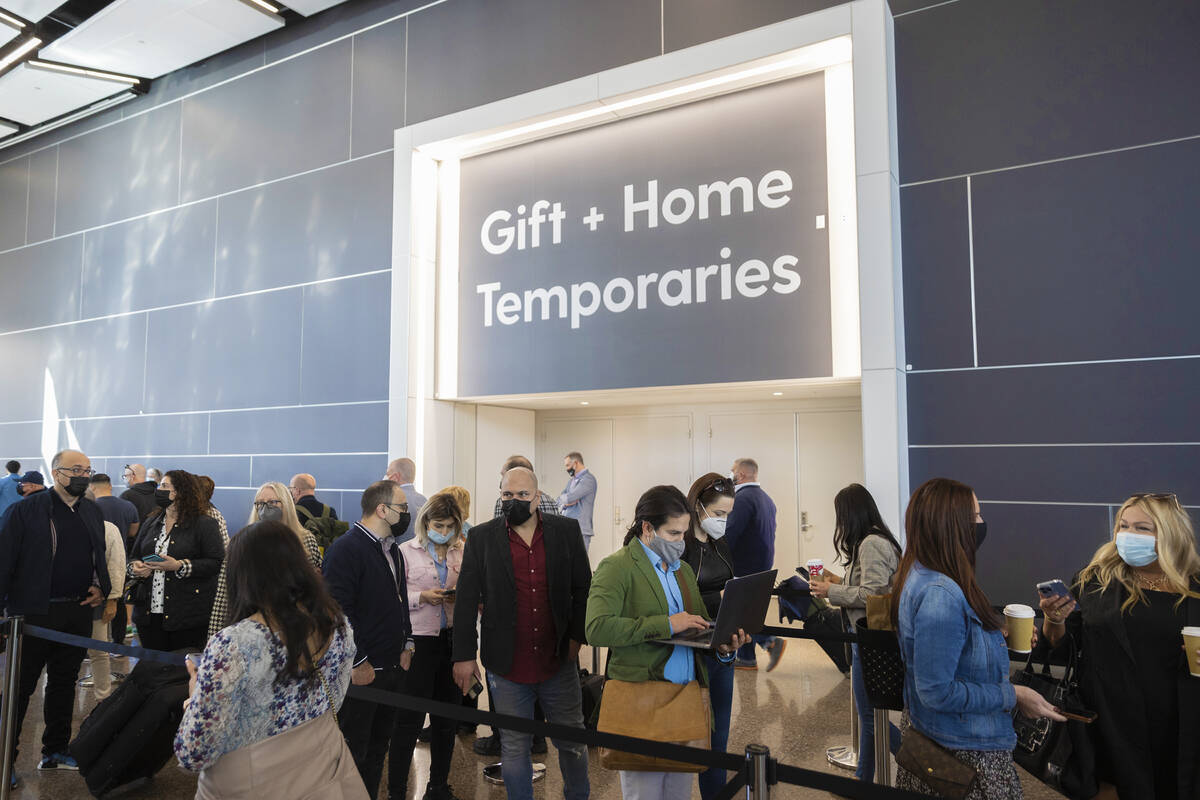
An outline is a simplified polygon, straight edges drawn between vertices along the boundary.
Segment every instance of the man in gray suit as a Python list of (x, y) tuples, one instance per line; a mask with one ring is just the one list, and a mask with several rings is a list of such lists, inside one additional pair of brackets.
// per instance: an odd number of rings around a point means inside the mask
[(578, 520), (584, 540), (585, 549), (589, 548), (593, 533), (593, 513), (598, 484), (594, 475), (586, 467), (580, 452), (571, 452), (564, 457), (564, 467), (569, 476), (568, 482), (558, 501), (562, 516)]
[(403, 457), (390, 461), (384, 478), (399, 484), (404, 491), (407, 500), (410, 519), (408, 526), (403, 535), (395, 540), (398, 545), (413, 539), (415, 535), (415, 522), (422, 506), (427, 502), (427, 498), (415, 489), (414, 483), (416, 475), (416, 464), (411, 458)]

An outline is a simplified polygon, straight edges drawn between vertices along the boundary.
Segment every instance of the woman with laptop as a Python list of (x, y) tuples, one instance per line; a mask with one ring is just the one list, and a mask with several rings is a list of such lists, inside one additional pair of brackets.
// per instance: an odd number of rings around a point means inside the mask
[[(624, 547), (601, 562), (592, 579), (587, 609), (586, 634), (590, 645), (610, 648), (608, 671), (610, 686), (627, 692), (629, 684), (672, 683), (691, 691), (691, 683), (707, 688), (706, 649), (654, 642), (687, 632), (702, 632), (711, 626), (693, 568), (683, 562), (685, 536), (693, 521), (687, 500), (678, 488), (664, 485), (651, 488), (638, 499), (635, 519), (624, 540)], [(690, 773), (620, 769), (622, 797), (641, 800), (686, 800), (691, 797), (693, 777)], [(731, 664), (737, 649), (751, 639), (740, 629), (729, 640), (716, 646), (716, 659)], [(707, 718), (708, 708), (690, 710)], [(663, 696), (648, 685), (646, 695)], [(703, 701), (701, 693), (692, 691), (698, 703)], [(601, 723), (608, 708), (602, 708)], [(610, 697), (606, 686), (605, 701)]]

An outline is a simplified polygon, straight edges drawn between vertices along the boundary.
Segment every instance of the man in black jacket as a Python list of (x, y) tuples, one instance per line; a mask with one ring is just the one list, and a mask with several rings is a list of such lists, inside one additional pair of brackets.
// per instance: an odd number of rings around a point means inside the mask
[(138, 523), (144, 523), (149, 515), (157, 510), (155, 499), (156, 481), (147, 480), (146, 469), (142, 464), (127, 464), (123, 472), (123, 478), (129, 488), (120, 495), (121, 499), (131, 502), (138, 510), (140, 519)]
[[(578, 521), (544, 514), (537, 509), (539, 493), (534, 472), (518, 466), (506, 472), (500, 486), (504, 516), (471, 528), (457, 585), (453, 651), (455, 680), (465, 695), (478, 678), (476, 627), (477, 608), (482, 605), (482, 661), (489, 674), (489, 688), (497, 713), (532, 718), (534, 701), (539, 701), (550, 723), (583, 728), (582, 701), (577, 662), (580, 645), (585, 641), (584, 624), (591, 572)], [(532, 799), (531, 734), (502, 730), (502, 776), (509, 800)], [(586, 800), (589, 794), (587, 748), (579, 743), (556, 741), (566, 800)]]
[[(397, 691), (410, 664), (415, 646), (408, 612), (405, 570), (395, 539), (407, 529), (410, 517), (404, 491), (393, 481), (379, 481), (366, 488), (361, 499), (362, 518), (327, 549), (322, 568), (329, 590), (346, 615), (354, 631), (356, 651), (351, 682), (386, 691)], [(377, 795), (396, 714), (396, 708), (347, 697), (339, 715), (340, 726), (371, 798)]]
[[(67, 450), (54, 455), (52, 465), (53, 490), (35, 493), (11, 508), (0, 529), (0, 598), (9, 616), (23, 615), (27, 624), (87, 637), (92, 633), (93, 608), (102, 604), (110, 589), (105, 552), (104, 518), (98, 505), (84, 497), (93, 473), (88, 457), (80, 452)], [(26, 635), (23, 643), (16, 725), (10, 748), (15, 762), (22, 721), (43, 669), (48, 673), (43, 706), (45, 729), (39, 770), (79, 769), (68, 753), (76, 678), (86, 650)]]

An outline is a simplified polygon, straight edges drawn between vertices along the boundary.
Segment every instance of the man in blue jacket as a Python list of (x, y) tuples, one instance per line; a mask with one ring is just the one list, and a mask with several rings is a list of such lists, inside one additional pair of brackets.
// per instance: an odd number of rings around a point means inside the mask
[[(8, 616), (23, 615), (27, 624), (90, 638), (94, 608), (103, 603), (110, 590), (105, 550), (104, 518), (98, 505), (84, 497), (93, 474), (88, 457), (80, 452), (65, 450), (51, 459), (53, 490), (34, 493), (11, 507), (0, 528), (0, 598)], [(76, 680), (86, 650), (30, 636), (24, 637), (15, 731), (10, 747), (15, 763), (22, 722), (44, 667), (47, 677), (43, 710), (45, 727), (39, 770), (79, 769), (68, 753)]]
[[(776, 506), (758, 483), (758, 463), (750, 458), (739, 458), (734, 463), (730, 471), (735, 487), (734, 507), (727, 517), (725, 540), (732, 554), (734, 575), (739, 577), (772, 569), (774, 564), (776, 525)], [(786, 640), (770, 636), (755, 635), (752, 642), (739, 650), (734, 668), (746, 670), (757, 670), (755, 645), (760, 646), (769, 654), (768, 673), (776, 667), (786, 647)]]
[(0, 480), (0, 519), (9, 507), (23, 498), (19, 490), (20, 480), (20, 462), (11, 459), (6, 465), (8, 474)]
[(568, 483), (559, 497), (557, 502), (563, 516), (578, 520), (583, 538), (585, 549), (589, 549), (593, 534), (593, 512), (598, 486), (596, 478), (587, 468), (580, 453), (576, 451), (568, 454), (564, 457), (564, 467), (569, 477)]
[[(415, 649), (408, 609), (405, 570), (396, 540), (404, 534), (410, 523), (409, 507), (403, 488), (389, 479), (370, 484), (361, 497), (362, 518), (327, 548), (322, 568), (330, 593), (343, 609), (353, 629), (356, 649), (351, 683), (385, 691), (399, 690)], [(370, 796), (376, 798), (396, 716), (396, 708), (347, 697), (339, 714), (340, 726)]]

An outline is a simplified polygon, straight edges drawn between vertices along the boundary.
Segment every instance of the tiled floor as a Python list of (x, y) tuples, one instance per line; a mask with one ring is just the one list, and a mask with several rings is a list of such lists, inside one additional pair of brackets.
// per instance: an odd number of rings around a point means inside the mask
[[(781, 664), (773, 673), (737, 672), (730, 743), (730, 752), (741, 752), (749, 742), (768, 745), (773, 755), (784, 763), (827, 772), (838, 772), (826, 762), (825, 752), (828, 747), (847, 744), (850, 737), (850, 685), (813, 642), (793, 639)], [(72, 800), (89, 797), (84, 781), (76, 772), (37, 772), (41, 731), (41, 690), (31, 703), (23, 734), (21, 754), (15, 769), (22, 783), (11, 797), (47, 800)], [(471, 750), (472, 737), (458, 737), (451, 782), (456, 794), (463, 800), (504, 800), (503, 788), (485, 783), (479, 772), (492, 759), (476, 756)], [(195, 790), (195, 777), (170, 763), (149, 783), (120, 794), (126, 798), (191, 798)], [(591, 797), (597, 800), (617, 800), (621, 797), (617, 776), (600, 768), (593, 754), (591, 776)], [(544, 800), (561, 797), (561, 784), (553, 745), (548, 756), (539, 758), (549, 765), (546, 779), (535, 784), (535, 799)], [(428, 747), (418, 744), (408, 798), (422, 798), (428, 769)], [(773, 788), (772, 796), (791, 798), (829, 798), (826, 792), (781, 785)], [(1049, 800), (1062, 797), (1026, 775), (1022, 775), (1028, 800)], [(96, 704), (90, 689), (80, 689), (76, 710), (77, 723)], [(125, 660), (113, 662), (119, 671), (128, 669)], [(586, 665), (591, 659), (586, 647), (582, 655)]]

